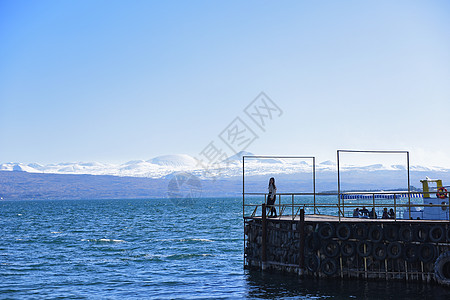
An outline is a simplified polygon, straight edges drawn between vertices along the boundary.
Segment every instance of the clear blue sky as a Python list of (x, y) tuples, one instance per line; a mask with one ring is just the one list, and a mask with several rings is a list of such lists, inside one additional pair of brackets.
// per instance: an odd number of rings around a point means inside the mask
[(383, 149), (410, 150), (413, 164), (450, 165), (450, 114), (450, 1), (14, 1), (1, 0), (0, 8), (0, 161), (52, 163), (67, 161), (94, 161), (118, 163), (134, 159), (147, 159), (164, 154), (186, 153), (195, 156), (213, 140), (220, 146), (218, 135), (237, 115), (247, 122), (243, 109), (263, 90), (284, 112), (268, 124), (265, 133), (252, 126), (259, 138), (246, 149), (256, 154), (287, 155), (316, 155), (319, 161), (335, 158), (335, 149)]

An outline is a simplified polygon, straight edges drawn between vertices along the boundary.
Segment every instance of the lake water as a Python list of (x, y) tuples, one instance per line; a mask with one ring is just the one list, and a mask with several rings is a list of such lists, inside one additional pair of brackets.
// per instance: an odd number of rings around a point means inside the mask
[(416, 299), (420, 298), (443, 299), (450, 297), (450, 289), (425, 284), (398, 282), (368, 282), (353, 280), (330, 280), (300, 279), (296, 276), (243, 270), (243, 228), (241, 199), (224, 198), (220, 199), (200, 199), (193, 202), (176, 202), (168, 199), (130, 200), (19, 201), (0, 201), (0, 299), (33, 299), (37, 298), (98, 299), (136, 298), (173, 299), (231, 299), (235, 298), (264, 299), (280, 298), (287, 299)]

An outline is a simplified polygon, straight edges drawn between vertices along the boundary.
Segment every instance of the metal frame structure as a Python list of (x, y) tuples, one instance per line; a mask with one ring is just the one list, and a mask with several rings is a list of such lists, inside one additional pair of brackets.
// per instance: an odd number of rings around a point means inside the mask
[(245, 215), (245, 158), (252, 158), (273, 159), (312, 159), (313, 164), (312, 168), (313, 193), (314, 197), (314, 206), (315, 204), (316, 198), (315, 171), (315, 157), (313, 156), (243, 156), (242, 159), (242, 169), (243, 173), (242, 185), (243, 207), (243, 215)]
[[(316, 207), (316, 202), (315, 204), (316, 199), (315, 180), (315, 157), (311, 156), (243, 156), (242, 159), (242, 186), (243, 208), (243, 215), (245, 221), (245, 157), (246, 158), (251, 159), (251, 158), (274, 159), (312, 159), (313, 164), (312, 168), (313, 168), (312, 173), (313, 187), (314, 203), (314, 207)], [(244, 250), (245, 248), (246, 239), (245, 230), (244, 231)], [(292, 210), (294, 210), (294, 202), (293, 197), (295, 196), (292, 196)], [(245, 268), (245, 250), (244, 253), (244, 257), (243, 262)], [(280, 200), (281, 199), (279, 194), (279, 202)], [(266, 203), (266, 196), (265, 199), (264, 203)], [(257, 208), (258, 207), (256, 207), (255, 212)]]
[[(283, 158), (312, 159), (313, 163), (313, 192), (301, 193), (277, 193), (278, 202), (273, 205), (278, 208), (280, 219), (289, 216), (293, 221), (297, 219), (298, 213), (301, 209), (311, 209), (314, 214), (321, 214), (319, 209), (336, 207), (336, 214), (339, 218), (339, 223), (345, 216), (345, 207), (350, 208), (356, 208), (361, 204), (346, 203), (346, 196), (356, 194), (368, 196), (363, 200), (370, 200), (371, 206), (375, 209), (386, 205), (388, 203), (376, 203), (375, 199), (391, 199), (395, 214), (395, 222), (397, 219), (397, 208), (406, 208), (408, 212), (408, 219), (411, 219), (412, 215), (411, 209), (415, 207), (441, 207), (450, 211), (450, 201), (446, 204), (412, 204), (410, 199), (425, 192), (411, 192), (410, 177), (410, 164), (409, 151), (386, 151), (380, 150), (376, 151), (344, 150), (337, 150), (337, 166), (338, 188), (337, 192), (327, 193), (316, 193), (315, 157), (311, 156), (243, 156), (242, 165), (243, 170), (242, 179), (243, 215), (244, 220), (253, 218), (258, 215), (257, 211), (261, 206), (261, 204), (246, 204), (246, 195), (257, 196), (264, 196), (264, 204), (266, 204), (267, 192), (245, 192), (245, 164), (246, 160), (254, 158)], [(407, 174), (408, 189), (405, 191), (398, 190), (392, 191), (382, 191), (378, 192), (368, 191), (366, 192), (360, 191), (356, 193), (352, 192), (341, 192), (341, 160), (340, 153), (364, 153), (387, 154), (406, 154)], [(337, 202), (329, 203), (316, 203), (320, 200), (315, 196), (338, 196)], [(298, 202), (294, 200), (304, 196), (313, 196), (312, 203), (302, 201)], [(281, 203), (287, 198), (291, 198), (291, 203)], [(285, 214), (285, 210), (291, 208), (292, 214)], [(250, 214), (246, 209), (252, 207), (253, 213)], [(401, 200), (402, 203), (397, 202)]]
[[(361, 153), (384, 154), (406, 154), (407, 166), (407, 174), (408, 188), (408, 192), (409, 218), (411, 218), (411, 203), (410, 180), (410, 168), (409, 155), (409, 151), (399, 151), (379, 150), (337, 150), (337, 164), (338, 186), (338, 203), (339, 207), (341, 207), (341, 203), (340, 180), (340, 153)], [(342, 206), (342, 214), (344, 217), (344, 206)]]

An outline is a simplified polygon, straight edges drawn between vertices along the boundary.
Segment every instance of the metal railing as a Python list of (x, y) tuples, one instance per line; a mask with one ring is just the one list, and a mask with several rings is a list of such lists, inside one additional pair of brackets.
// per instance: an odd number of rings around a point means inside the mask
[[(333, 193), (280, 193), (276, 195), (277, 198), (273, 206), (277, 212), (277, 218), (290, 218), (293, 220), (298, 217), (302, 207), (308, 214), (337, 216), (340, 220), (345, 217), (353, 217), (354, 209), (358, 208), (367, 207), (373, 209), (376, 213), (378, 220), (381, 216), (380, 209), (393, 209), (394, 213), (393, 219), (412, 219), (415, 212), (417, 212), (417, 208), (435, 207), (440, 207), (446, 215), (445, 220), (449, 220), (450, 203), (447, 198), (443, 200), (441, 204), (413, 203), (412, 199), (417, 199), (417, 196), (423, 196), (424, 192), (398, 191), (389, 191), (385, 192), (363, 192)], [(267, 205), (267, 193), (243, 193), (243, 219), (258, 217), (262, 216), (261, 208), (263, 202), (268, 209), (272, 206)], [(407, 212), (407, 218), (405, 218), (405, 212)], [(264, 195), (264, 202), (261, 201)], [(356, 196), (361, 196), (361, 198), (356, 198)], [(326, 197), (328, 201), (323, 201)], [(429, 198), (423, 198), (424, 200)]]

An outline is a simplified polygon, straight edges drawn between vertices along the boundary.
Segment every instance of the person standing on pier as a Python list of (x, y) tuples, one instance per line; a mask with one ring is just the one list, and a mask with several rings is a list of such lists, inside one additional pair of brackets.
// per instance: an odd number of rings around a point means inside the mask
[(383, 210), (382, 219), (389, 219), (389, 215), (387, 209), (388, 208), (384, 208)]
[(276, 188), (275, 181), (274, 177), (271, 177), (269, 181), (268, 192), (269, 192), (267, 202), (268, 208), (270, 208), (270, 213), (269, 217), (277, 217), (277, 215), (276, 210), (274, 206), (276, 197)]
[(375, 208), (371, 208), (373, 209), (369, 212), (369, 218), (372, 219), (377, 219), (377, 214), (375, 210)]

